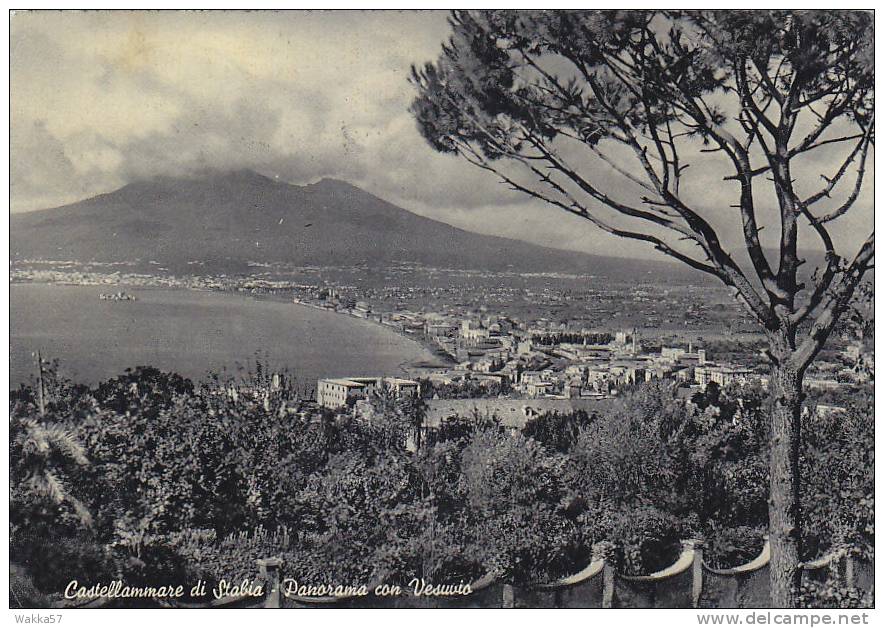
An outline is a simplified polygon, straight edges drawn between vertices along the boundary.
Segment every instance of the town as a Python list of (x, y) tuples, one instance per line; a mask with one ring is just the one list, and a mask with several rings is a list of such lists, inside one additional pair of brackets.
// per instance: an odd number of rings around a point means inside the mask
[[(347, 377), (318, 380), (315, 399), (320, 407), (335, 411), (351, 408), (358, 415), (372, 412), (367, 400), (383, 388), (395, 397), (422, 396), (427, 400), (427, 422), (435, 426), (443, 419), (475, 415), (494, 416), (511, 427), (520, 429), (530, 417), (552, 412), (592, 411), (600, 403), (642, 383), (661, 379), (677, 382), (687, 396), (713, 383), (722, 388), (735, 384), (768, 385), (767, 367), (760, 351), (754, 354), (743, 353), (740, 361), (718, 359), (707, 350), (688, 341), (686, 346), (662, 346), (657, 338), (644, 339), (638, 327), (607, 332), (582, 328), (545, 319), (524, 321), (502, 314), (478, 312), (375, 311), (367, 301), (358, 301), (333, 288), (301, 288), (294, 302), (372, 320), (429, 344), (440, 358), (438, 363), (409, 365), (406, 369), (412, 379)], [(864, 386), (874, 379), (874, 367), (865, 344), (856, 338), (841, 342), (841, 348), (819, 359), (805, 381), (809, 394), (839, 393), (852, 386)], [(841, 405), (819, 403), (816, 408), (823, 413), (844, 411)]]
[[(111, 265), (43, 262), (13, 268), (12, 281), (124, 286), (181, 288), (246, 293), (257, 298), (271, 298), (363, 319), (386, 327), (429, 348), (436, 360), (403, 365), (405, 377), (348, 377), (347, 372), (319, 380), (312, 395), (318, 407), (333, 411), (367, 411), (366, 399), (381, 388), (391, 388), (395, 395), (420, 395), (428, 401), (428, 421), (472, 414), (493, 415), (518, 428), (533, 414), (590, 410), (642, 383), (658, 380), (675, 381), (689, 395), (713, 382), (721, 387), (754, 382), (766, 387), (768, 369), (763, 353), (764, 339), (734, 307), (718, 308), (707, 287), (697, 291), (690, 286), (640, 287), (578, 281), (571, 277), (539, 277), (520, 287), (511, 277), (485, 277), (484, 286), (454, 282), (432, 280), (440, 269), (391, 268), (372, 282), (358, 286), (345, 281), (354, 268), (296, 269), (257, 269), (250, 275), (173, 275), (156, 266), (140, 272)], [(855, 335), (843, 333), (814, 362), (804, 381), (809, 392), (838, 398), (852, 387), (867, 386), (874, 378), (873, 346)], [(470, 272), (457, 271), (457, 275), (478, 281)], [(837, 402), (822, 407), (841, 408)]]

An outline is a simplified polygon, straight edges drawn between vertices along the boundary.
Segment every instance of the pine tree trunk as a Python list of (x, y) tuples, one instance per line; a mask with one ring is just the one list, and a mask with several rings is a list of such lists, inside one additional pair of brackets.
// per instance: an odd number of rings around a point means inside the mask
[(803, 374), (785, 364), (780, 363), (772, 367), (770, 384), (772, 397), (771, 428), (769, 521), (771, 556), (770, 566), (771, 602), (774, 607), (794, 609), (797, 605), (797, 593), (801, 580), (800, 558), (801, 522), (799, 483), (800, 422), (803, 396), (802, 391)]

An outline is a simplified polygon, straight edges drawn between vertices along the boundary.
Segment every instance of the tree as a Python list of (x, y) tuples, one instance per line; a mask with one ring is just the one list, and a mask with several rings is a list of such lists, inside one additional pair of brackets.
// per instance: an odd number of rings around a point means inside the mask
[[(641, 242), (725, 283), (767, 334), (772, 396), (769, 515), (772, 556), (772, 599), (778, 606), (795, 607), (800, 575), (801, 524), (799, 462), (804, 373), (826, 341), (874, 258), (873, 230), (847, 264), (836, 249), (831, 225), (857, 205), (874, 139), (873, 19), (871, 13), (850, 11), (485, 11), (452, 13), (452, 35), (437, 61), (411, 71), (418, 93), (411, 109), (424, 136), (435, 150), (455, 154), (499, 177), (510, 188), (584, 219), (608, 233)], [(700, 159), (707, 173), (726, 167), (724, 192), (733, 187), (734, 202), (713, 207), (692, 197), (688, 167)], [(800, 269), (799, 234), (806, 233), (825, 249), (825, 261), (809, 279)], [(742, 255), (721, 239), (729, 219), (740, 225)], [(779, 262), (773, 266), (763, 243), (777, 241)], [(834, 164), (816, 189), (819, 162)]]
[(19, 400), (11, 405), (9, 429), (10, 493), (9, 527), (10, 557), (10, 603), (20, 607), (45, 605), (47, 601), (40, 591), (41, 586), (54, 580), (55, 570), (34, 568), (47, 565), (46, 558), (64, 559), (66, 564), (84, 565), (73, 560), (80, 545), (75, 538), (66, 543), (58, 543), (58, 536), (76, 536), (92, 527), (92, 514), (80, 498), (74, 481), (78, 468), (90, 465), (83, 448), (73, 433), (60, 424), (35, 417), (43, 414), (36, 404), (23, 403)]
[(538, 442), (517, 433), (511, 434), (498, 428), (478, 430), (463, 451), (459, 481), (465, 498), (465, 504), (473, 514), (474, 521), (469, 533), (476, 541), (472, 552), (482, 560), (487, 572), (498, 574), (517, 584), (548, 581), (574, 573), (587, 563), (589, 555), (578, 555), (581, 548), (588, 554), (586, 544), (581, 542), (580, 531), (576, 521), (563, 517), (562, 505), (567, 496), (563, 470), (565, 459), (562, 455), (549, 451)]
[(577, 440), (580, 430), (591, 424), (596, 419), (594, 414), (591, 418), (583, 409), (568, 413), (550, 412), (530, 418), (522, 429), (523, 435), (538, 441), (551, 450), (565, 454)]
[(93, 525), (93, 517), (88, 507), (81, 501), (82, 493), (76, 490), (77, 475), (92, 464), (81, 441), (68, 422), (80, 420), (94, 408), (87, 387), (76, 384), (58, 375), (58, 362), (44, 360), (38, 355), (39, 378), (32, 386), (22, 385), (10, 394), (9, 448), (10, 458), (10, 516), (13, 524), (26, 530), (34, 527), (42, 521), (54, 523), (71, 519), (78, 526), (87, 528)]
[[(60, 425), (41, 422), (31, 417), (13, 414), (10, 419), (11, 500), (12, 520), (19, 525), (26, 527), (35, 523), (32, 511), (45, 509), (70, 508), (78, 522), (85, 526), (91, 526), (92, 516), (88, 509), (68, 487), (65, 478), (75, 466), (88, 466), (89, 462), (82, 446), (73, 433)], [(46, 518), (55, 518), (55, 513), (51, 512)]]

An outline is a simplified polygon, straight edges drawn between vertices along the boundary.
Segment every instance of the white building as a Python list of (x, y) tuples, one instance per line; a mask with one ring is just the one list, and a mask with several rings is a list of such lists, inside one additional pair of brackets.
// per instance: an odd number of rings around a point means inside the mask
[(720, 386), (726, 386), (732, 383), (746, 383), (753, 379), (757, 379), (757, 375), (752, 370), (747, 368), (718, 366), (706, 364), (696, 366), (694, 370), (694, 381), (704, 387), (710, 382), (714, 382)]
[(676, 347), (661, 347), (661, 357), (662, 361), (675, 362), (695, 362), (703, 366), (707, 361), (707, 354), (705, 349), (698, 349), (695, 353), (691, 347), (687, 350)]
[(389, 390), (397, 397), (414, 396), (419, 395), (420, 390), (418, 382), (412, 380), (390, 377), (383, 378), (369, 377), (320, 379), (317, 384), (317, 403), (323, 407), (333, 409), (346, 407), (350, 399), (363, 399), (383, 388)]

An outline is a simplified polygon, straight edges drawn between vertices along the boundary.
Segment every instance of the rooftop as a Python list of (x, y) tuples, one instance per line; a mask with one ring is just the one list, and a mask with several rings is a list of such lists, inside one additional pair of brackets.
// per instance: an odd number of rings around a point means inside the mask
[(319, 380), (320, 383), (324, 382), (336, 385), (351, 387), (362, 387), (368, 384), (376, 382), (376, 378), (325, 378)]

